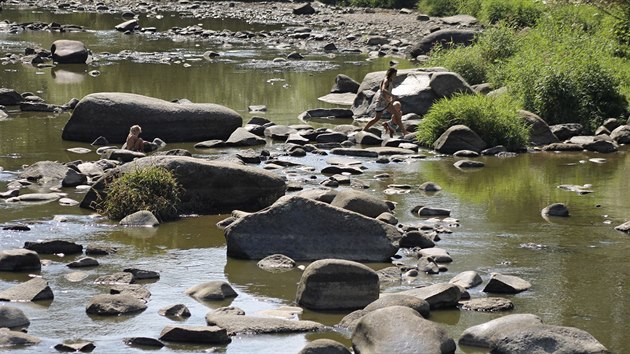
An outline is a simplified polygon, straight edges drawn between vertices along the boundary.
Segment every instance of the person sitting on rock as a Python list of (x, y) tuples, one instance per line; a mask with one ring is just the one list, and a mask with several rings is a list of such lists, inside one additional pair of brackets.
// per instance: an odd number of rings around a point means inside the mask
[(133, 125), (130, 129), (129, 133), (127, 137), (125, 145), (123, 148), (134, 151), (144, 152), (144, 143), (143, 139), (138, 136), (141, 132), (141, 127), (138, 125)]
[(397, 71), (394, 67), (387, 70), (385, 77), (381, 83), (378, 90), (373, 98), (373, 104), (376, 115), (373, 119), (372, 118), (362, 130), (367, 131), (374, 124), (379, 121), (384, 111), (390, 112), (392, 120), (382, 123), (386, 132), (392, 137), (398, 127), (402, 130), (403, 136), (408, 133), (402, 121), (401, 105), (396, 96), (392, 94), (393, 86), (393, 82), (396, 76)]

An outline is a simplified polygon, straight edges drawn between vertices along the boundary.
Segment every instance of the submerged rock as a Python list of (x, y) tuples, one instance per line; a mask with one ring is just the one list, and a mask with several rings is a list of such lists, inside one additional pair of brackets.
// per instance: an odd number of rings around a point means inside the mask
[(21, 332), (17, 331), (13, 331), (6, 328), (0, 328), (0, 347), (17, 347), (35, 345), (39, 344), (41, 341), (40, 339), (31, 335)]

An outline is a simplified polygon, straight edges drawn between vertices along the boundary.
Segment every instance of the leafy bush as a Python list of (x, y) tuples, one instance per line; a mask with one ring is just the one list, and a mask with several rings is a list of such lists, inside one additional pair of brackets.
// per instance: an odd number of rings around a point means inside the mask
[(519, 105), (507, 96), (491, 97), (480, 95), (457, 95), (449, 99), (443, 99), (436, 102), (425, 116), (419, 126), (417, 135), (420, 142), (427, 145), (431, 145), (449, 128), (454, 125), (461, 124), (465, 125), (474, 131), (487, 143), (491, 146), (502, 145), (511, 150), (519, 148), (526, 144), (528, 137), (528, 130), (523, 120), (518, 114)]
[(543, 12), (544, 8), (541, 3), (530, 0), (484, 0), (482, 4), (481, 14), (481, 18), (487, 22), (492, 24), (500, 22), (503, 22), (517, 28), (521, 28), (535, 25)]
[(112, 219), (119, 220), (132, 213), (143, 210), (151, 211), (159, 220), (170, 220), (178, 218), (178, 207), (181, 189), (171, 171), (161, 167), (153, 166), (129, 172), (114, 180), (106, 186), (106, 198), (99, 205), (98, 211)]
[(629, 66), (623, 63), (623, 59), (614, 57), (615, 41), (600, 34), (604, 28), (591, 9), (583, 10), (577, 7), (561, 7), (553, 10), (521, 39), (519, 50), (506, 65), (504, 70), (492, 79), (496, 84), (508, 86), (523, 103), (524, 108), (538, 114), (550, 124), (579, 122), (592, 133), (607, 117), (616, 117), (624, 113), (627, 108), (627, 101), (623, 94), (623, 82), (627, 93), (630, 74)]
[(505, 26), (497, 26), (489, 29), (480, 35), (474, 45), (466, 47), (457, 47), (453, 49), (445, 49), (437, 45), (430, 55), (430, 60), (427, 65), (434, 66), (442, 66), (452, 71), (460, 74), (469, 84), (473, 85), (487, 82), (491, 72), (500, 69), (499, 65), (516, 53), (518, 49), (516, 37), (513, 30)]
[(418, 10), (428, 14), (429, 15), (442, 17), (447, 16), (451, 16), (457, 14), (459, 6), (462, 1), (460, 0), (420, 0), (417, 5)]

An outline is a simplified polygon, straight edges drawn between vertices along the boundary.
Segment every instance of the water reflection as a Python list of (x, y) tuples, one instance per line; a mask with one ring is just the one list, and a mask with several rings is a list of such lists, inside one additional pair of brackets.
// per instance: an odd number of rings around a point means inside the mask
[(63, 85), (72, 84), (81, 84), (87, 75), (88, 65), (72, 64), (67, 64), (65, 65), (58, 65), (51, 70), (51, 75), (55, 83)]

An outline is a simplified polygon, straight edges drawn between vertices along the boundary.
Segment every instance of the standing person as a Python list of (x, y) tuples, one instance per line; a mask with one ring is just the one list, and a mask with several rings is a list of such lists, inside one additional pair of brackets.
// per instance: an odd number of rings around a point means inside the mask
[(391, 68), (386, 71), (385, 77), (381, 83), (378, 90), (373, 98), (374, 109), (376, 113), (375, 117), (367, 123), (363, 130), (366, 131), (374, 124), (379, 121), (384, 111), (390, 112), (392, 119), (382, 124), (386, 132), (392, 137), (397, 128), (400, 127), (404, 136), (408, 133), (402, 123), (401, 105), (396, 96), (392, 94), (393, 86), (393, 82), (396, 76), (397, 72), (396, 68)]
[(141, 132), (141, 127), (138, 125), (133, 125), (130, 129), (129, 133), (126, 140), (125, 147), (126, 149), (134, 151), (144, 152), (144, 143), (143, 139), (138, 136)]

